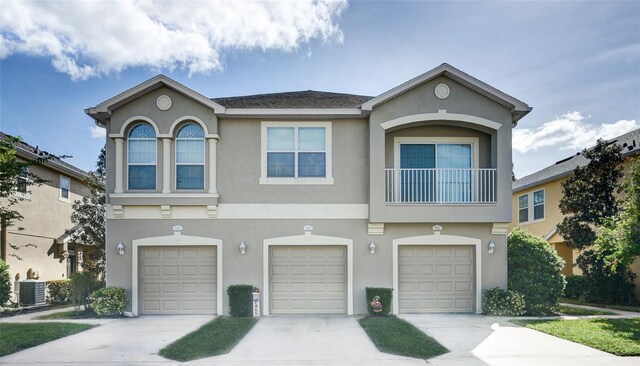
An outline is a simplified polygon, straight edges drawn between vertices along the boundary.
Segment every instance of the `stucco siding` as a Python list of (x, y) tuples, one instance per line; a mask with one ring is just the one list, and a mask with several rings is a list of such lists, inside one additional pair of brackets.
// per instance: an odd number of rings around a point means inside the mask
[[(261, 288), (263, 283), (263, 240), (276, 237), (302, 235), (304, 225), (313, 225), (313, 235), (320, 235), (344, 238), (353, 240), (353, 296), (355, 313), (366, 313), (365, 286), (393, 287), (392, 266), (392, 240), (399, 238), (423, 235), (433, 235), (432, 224), (387, 224), (383, 236), (367, 236), (367, 220), (215, 220), (108, 220), (107, 257), (108, 261), (107, 276), (107, 285), (127, 288), (127, 296), (131, 298), (132, 282), (132, 240), (173, 234), (172, 227), (177, 224), (183, 226), (182, 235), (213, 238), (222, 240), (223, 288), (217, 291), (225, 291), (227, 286), (234, 284), (248, 284)], [(490, 224), (444, 224), (443, 234), (477, 238), (481, 240), (482, 262), (482, 288), (506, 287), (506, 237), (502, 235), (492, 235)], [(491, 239), (498, 245), (494, 255), (487, 255), (486, 247)], [(124, 256), (118, 255), (115, 247), (121, 240), (127, 248)], [(242, 240), (247, 246), (246, 256), (240, 254), (239, 245)], [(377, 247), (375, 255), (369, 254), (368, 245), (373, 241)], [(223, 312), (228, 315), (228, 297), (223, 295)]]

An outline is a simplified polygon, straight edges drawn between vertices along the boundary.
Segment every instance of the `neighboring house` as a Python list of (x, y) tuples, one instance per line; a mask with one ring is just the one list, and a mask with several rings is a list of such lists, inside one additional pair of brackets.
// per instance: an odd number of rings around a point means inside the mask
[(481, 290), (506, 286), (506, 234), (511, 215), (511, 128), (531, 110), (526, 104), (446, 64), (442, 65), (376, 97), (307, 91), (209, 99), (161, 74), (85, 111), (107, 130), (107, 285), (126, 288), (131, 315), (165, 313), (228, 313), (227, 285), (248, 283), (261, 289), (263, 314), (290, 313), (366, 313), (366, 286), (393, 287), (393, 312), (481, 312)]
[[(30, 166), (19, 179), (26, 182), (31, 174), (48, 181), (41, 185), (20, 185), (19, 193), (24, 199), (13, 206), (24, 218), (19, 221), (15, 221), (13, 226), (1, 229), (0, 241), (1, 255), (10, 267), (10, 274), (13, 281), (24, 280), (34, 276), (43, 281), (66, 279), (72, 272), (81, 271), (83, 247), (73, 243), (71, 233), (77, 229), (71, 222), (72, 206), (73, 202), (89, 194), (90, 190), (83, 182), (88, 176), (86, 172), (59, 159), (55, 158), (42, 165)], [(26, 161), (37, 159), (44, 152), (22, 141), (16, 148), (16, 154), (19, 160)], [(7, 135), (0, 132), (0, 139)], [(14, 291), (19, 291), (14, 282)]]
[[(567, 177), (571, 175), (576, 167), (587, 165), (589, 161), (580, 153), (576, 154), (566, 159), (561, 160), (550, 166), (513, 182), (513, 217), (510, 229), (516, 226), (521, 226), (536, 235), (541, 236), (551, 244), (565, 261), (565, 266), (561, 272), (566, 275), (575, 274), (582, 274), (581, 270), (575, 265), (579, 251), (571, 248), (566, 245), (563, 239), (557, 231), (557, 226), (562, 220), (564, 216), (560, 212), (559, 203), (562, 197), (562, 191), (561, 184)], [(624, 157), (640, 155), (640, 128), (610, 140), (621, 146)], [(640, 261), (636, 261), (631, 268), (635, 273), (640, 274)], [(636, 278), (636, 293), (640, 295), (640, 278)], [(625, 161), (624, 167), (629, 166)]]

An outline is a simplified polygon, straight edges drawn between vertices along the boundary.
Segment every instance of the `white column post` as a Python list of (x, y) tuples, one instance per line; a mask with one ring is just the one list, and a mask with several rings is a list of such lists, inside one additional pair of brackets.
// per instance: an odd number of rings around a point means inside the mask
[(171, 157), (171, 138), (162, 138), (163, 146), (163, 166), (162, 193), (171, 193), (171, 184), (170, 180), (171, 164), (170, 165)]
[(124, 138), (115, 138), (115, 159), (116, 163), (115, 180), (115, 186), (114, 193), (123, 193), (123, 180), (124, 176), (123, 175), (123, 149)]
[(217, 181), (216, 183), (217, 175), (217, 138), (208, 138), (209, 146), (209, 187), (208, 192), (215, 194), (217, 193)]

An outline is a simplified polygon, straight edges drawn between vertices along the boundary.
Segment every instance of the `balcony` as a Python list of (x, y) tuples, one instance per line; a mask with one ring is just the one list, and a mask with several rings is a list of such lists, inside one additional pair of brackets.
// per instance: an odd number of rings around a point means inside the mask
[(385, 169), (386, 195), (386, 203), (391, 204), (495, 204), (497, 196), (496, 189), (496, 169), (434, 169), (425, 168), (421, 169)]

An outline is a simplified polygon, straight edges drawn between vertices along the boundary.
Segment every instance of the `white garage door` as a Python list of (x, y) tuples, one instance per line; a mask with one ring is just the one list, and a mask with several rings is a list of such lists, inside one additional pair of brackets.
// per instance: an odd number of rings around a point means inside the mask
[(472, 312), (474, 301), (474, 247), (470, 246), (399, 246), (399, 312), (406, 313), (447, 312)]
[(141, 295), (142, 313), (147, 314), (215, 314), (217, 305), (216, 282), (216, 247), (212, 246), (192, 247), (143, 247), (141, 255)]
[(270, 310), (272, 314), (285, 313), (347, 313), (347, 280), (346, 249), (342, 246), (272, 246), (270, 252)]

